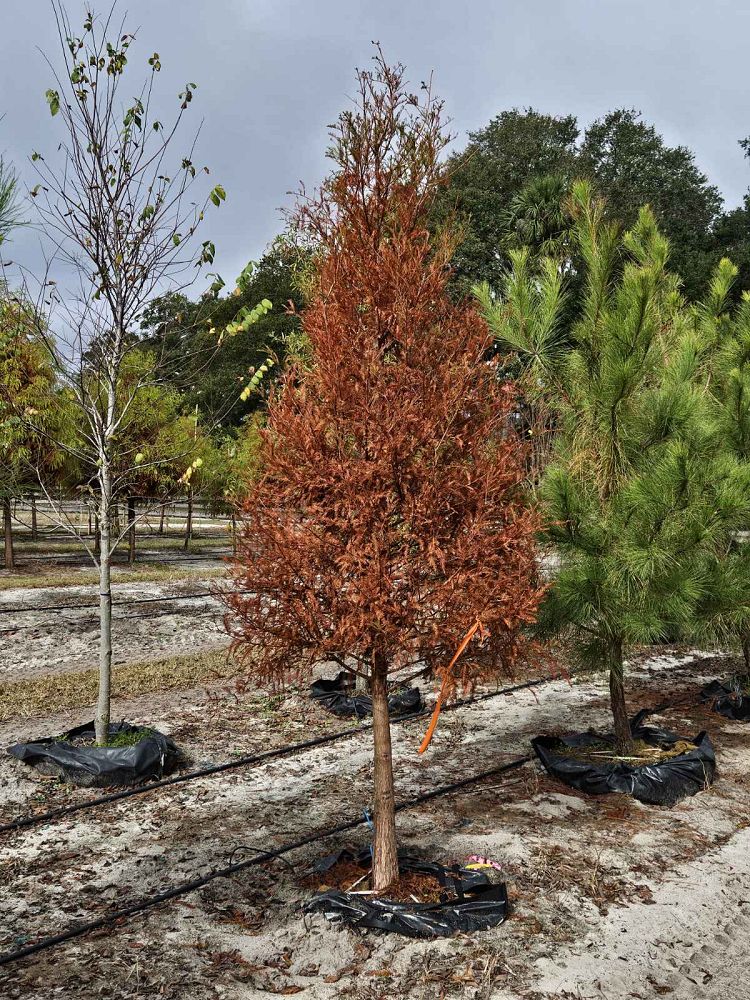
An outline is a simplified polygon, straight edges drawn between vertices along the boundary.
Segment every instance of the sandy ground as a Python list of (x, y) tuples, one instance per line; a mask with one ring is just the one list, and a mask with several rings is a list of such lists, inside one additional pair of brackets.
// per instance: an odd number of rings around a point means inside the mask
[[(290, 854), (293, 870), (278, 861), (211, 884), (177, 902), (0, 971), (1, 996), (11, 998), (153, 997), (240, 1000), (297, 994), (304, 998), (458, 997), (537, 1000), (683, 998), (750, 1000), (743, 960), (750, 946), (750, 745), (747, 728), (697, 707), (669, 710), (656, 720), (686, 736), (709, 728), (717, 751), (718, 775), (713, 787), (669, 809), (645, 806), (623, 796), (587, 797), (548, 778), (535, 763), (399, 814), (401, 844), (425, 857), (450, 863), (479, 852), (501, 863), (513, 910), (505, 925), (481, 934), (427, 942), (330, 926), (323, 917), (305, 917), (299, 908), (310, 893), (300, 880), (316, 857), (344, 845), (343, 838)], [(350, 739), (288, 758), (165, 789), (0, 839), (1, 945), (3, 952), (226, 863), (234, 850), (272, 848), (359, 814), (369, 800), (372, 776), (370, 735), (354, 733)], [(397, 796), (402, 800), (527, 752), (531, 735), (607, 725), (607, 700), (602, 682), (557, 683), (457, 710), (442, 717), (433, 746), (423, 758), (416, 754), (424, 720), (393, 727)], [(301, 739), (342, 725), (298, 693), (270, 699), (257, 691), (197, 691), (118, 706), (136, 721), (156, 721), (203, 761)], [(728, 669), (729, 663), (682, 650), (641, 656), (631, 669), (631, 707), (683, 696)], [(67, 790), (8, 759), (0, 763), (5, 816), (48, 807), (71, 798)], [(61, 729), (63, 718), (36, 721), (38, 731)], [(354, 847), (368, 842), (363, 829), (344, 839)]]
[(537, 965), (543, 976), (536, 988), (550, 994), (590, 998), (649, 995), (649, 986), (654, 992), (675, 997), (706, 997), (741, 998), (749, 994), (744, 970), (750, 934), (750, 830), (741, 828), (728, 842), (667, 873), (664, 883), (654, 885), (650, 903), (636, 903), (627, 908), (616, 908), (582, 940), (576, 943), (564, 960), (544, 960)]
[[(0, 680), (10, 681), (47, 674), (73, 671), (96, 665), (99, 629), (97, 608), (85, 608), (56, 611), (34, 609), (65, 605), (95, 605), (98, 599), (95, 585), (42, 589), (11, 589), (0, 591)], [(187, 582), (113, 584), (114, 611), (113, 626), (114, 664), (148, 659), (227, 643), (223, 622), (224, 606), (213, 596), (154, 603), (128, 604), (124, 602), (177, 595), (182, 598), (214, 589), (218, 581), (214, 579), (192, 579)]]

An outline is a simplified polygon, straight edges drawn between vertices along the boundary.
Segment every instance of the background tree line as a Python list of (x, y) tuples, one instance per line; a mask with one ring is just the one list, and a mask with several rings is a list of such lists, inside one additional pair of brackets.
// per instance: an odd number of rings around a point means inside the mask
[[(616, 109), (582, 129), (574, 115), (553, 116), (530, 109), (503, 111), (443, 163), (443, 185), (431, 213), (431, 228), (459, 224), (449, 286), (454, 299), (466, 298), (478, 283), (501, 289), (522, 248), (532, 262), (548, 256), (565, 272), (567, 289), (559, 325), (571, 329), (584, 296), (579, 284), (585, 269), (577, 254), (571, 196), (574, 182), (587, 179), (594, 194), (603, 198), (605, 217), (626, 229), (635, 224), (640, 206), (648, 204), (670, 247), (670, 269), (681, 277), (681, 291), (688, 302), (698, 301), (708, 290), (714, 270), (723, 257), (731, 258), (739, 273), (730, 295), (750, 284), (750, 192), (741, 206), (724, 212), (719, 191), (696, 164), (694, 154), (684, 146), (670, 147), (659, 133), (634, 110)], [(257, 264), (248, 264), (231, 292), (218, 277), (212, 293), (191, 298), (185, 288), (154, 297), (144, 310), (137, 330), (131, 331), (129, 369), (143, 373), (158, 362), (159, 380), (146, 390), (137, 413), (122, 431), (133, 439), (123, 452), (142, 457), (121, 481), (122, 498), (192, 497), (196, 489), (217, 508), (229, 509), (228, 499), (242, 486), (238, 462), (254, 468), (253, 454), (264, 411), (263, 395), (246, 391), (270, 356), (280, 372), (289, 347), (297, 351), (309, 250), (301, 251), (288, 231), (275, 239)], [(73, 433), (69, 396), (42, 365), (30, 374), (29, 360), (44, 354), (40, 333), (24, 320), (34, 309), (6, 289), (2, 303), (0, 352), (4, 383), (28, 394), (38, 412), (38, 430), (6, 412), (1, 483), (5, 526), (5, 566), (13, 567), (10, 500), (33, 489), (33, 467), (43, 464), (45, 476), (63, 490), (84, 494), (94, 471), (72, 457), (72, 448), (58, 445)], [(15, 174), (3, 165), (0, 202), (5, 233), (20, 221)], [(54, 414), (55, 427), (44, 433), (42, 423)], [(217, 352), (217, 331), (230, 332)], [(177, 463), (159, 455), (181, 455)], [(740, 144), (750, 154), (750, 138)], [(236, 322), (244, 314), (253, 322)]]
[[(589, 180), (594, 194), (604, 199), (607, 218), (627, 229), (636, 223), (639, 209), (647, 203), (670, 246), (670, 268), (682, 278), (681, 290), (689, 301), (696, 301), (707, 291), (715, 268), (722, 257), (730, 257), (738, 269), (737, 290), (750, 286), (750, 193), (741, 206), (725, 211), (719, 191), (697, 165), (692, 151), (683, 146), (670, 147), (656, 129), (632, 109), (616, 109), (582, 129), (574, 115), (553, 116), (530, 109), (501, 111), (485, 128), (469, 134), (467, 146), (449, 157), (443, 168), (444, 184), (431, 216), (432, 228), (458, 221), (461, 234), (452, 261), (451, 289), (456, 299), (469, 295), (474, 284), (484, 282), (498, 288), (511, 264), (511, 251), (528, 246), (533, 255), (569, 256), (575, 252), (570, 197), (575, 180)], [(163, 337), (174, 358), (176, 376), (192, 384), (185, 394), (186, 403), (208, 413), (229, 396), (242, 372), (259, 363), (269, 347), (283, 357), (287, 339), (298, 327), (296, 316), (283, 310), (286, 303), (302, 308), (304, 282), (299, 281), (299, 255), (287, 235), (280, 236), (264, 255), (239, 297), (225, 296), (212, 303), (192, 302), (182, 295), (158, 300), (150, 311), (145, 337)], [(265, 297), (274, 303), (274, 310), (232, 343), (202, 376), (182, 363), (187, 349), (199, 348), (212, 326), (219, 328), (239, 305), (256, 303)], [(236, 404), (223, 416), (223, 426), (237, 428), (246, 416), (246, 408)], [(750, 156), (750, 138), (739, 142)]]
[[(648, 203), (670, 246), (670, 269), (681, 276), (681, 290), (687, 301), (696, 301), (708, 290), (714, 269), (723, 257), (730, 257), (739, 272), (733, 290), (750, 286), (750, 192), (741, 206), (724, 212), (719, 191), (696, 164), (694, 154), (684, 146), (670, 147), (656, 129), (633, 110), (617, 109), (582, 129), (574, 115), (552, 116), (530, 109), (502, 111), (443, 164), (443, 187), (430, 216), (433, 228), (458, 223), (459, 237), (452, 260), (451, 291), (456, 299), (467, 297), (478, 282), (500, 289), (514, 263), (514, 252), (526, 247), (531, 260), (549, 256), (567, 271), (564, 326), (572, 327), (582, 295), (575, 285), (584, 269), (577, 257), (570, 193), (576, 180), (585, 179), (603, 200), (606, 217), (627, 229), (635, 223), (640, 206)], [(123, 484), (123, 497), (193, 496), (195, 489), (218, 508), (230, 509), (226, 499), (240, 487), (237, 461), (250, 466), (264, 407), (262, 394), (242, 392), (269, 356), (281, 363), (299, 335), (299, 313), (304, 305), (306, 255), (287, 232), (275, 239), (257, 264), (249, 264), (232, 291), (225, 291), (219, 278), (213, 294), (191, 298), (183, 289), (155, 297), (144, 310), (139, 329), (131, 332), (134, 370), (158, 358), (160, 377), (126, 432), (133, 437), (131, 449), (149, 460)], [(31, 435), (9, 416), (2, 425), (7, 442), (2, 469), (6, 566), (13, 566), (9, 501), (33, 488), (30, 458), (43, 462), (47, 479), (55, 471), (59, 487), (85, 493), (88, 471), (52, 442), (64, 434), (65, 395), (50, 374), (41, 371), (23, 385), (39, 402), (40, 421), (45, 410), (56, 414), (54, 433)], [(2, 315), (3, 337), (0, 347), (5, 382), (21, 386), (23, 369), (41, 348), (29, 325), (22, 338), (13, 337), (25, 308), (6, 293)], [(0, 196), (5, 232), (20, 220), (15, 174), (4, 166)], [(252, 323), (242, 324), (216, 352), (217, 331), (231, 330), (236, 317), (253, 312)], [(157, 455), (184, 454), (186, 447), (192, 456), (185, 469)], [(43, 383), (58, 396), (55, 407), (44, 403)], [(741, 140), (744, 149), (750, 152), (750, 140)], [(188, 467), (189, 481), (180, 482)]]
[(595, 193), (604, 199), (608, 218), (619, 222), (627, 229), (635, 223), (640, 207), (649, 203), (659, 227), (671, 243), (671, 268), (681, 276), (683, 292), (692, 302), (708, 288), (713, 270), (722, 256), (731, 256), (740, 269), (740, 288), (750, 271), (750, 203), (723, 213), (721, 194), (696, 164), (693, 152), (684, 146), (669, 147), (659, 132), (632, 109), (616, 109), (582, 129), (574, 115), (552, 116), (531, 109), (500, 112), (485, 128), (470, 134), (466, 148), (452, 156), (447, 165), (448, 180), (437, 215), (455, 212), (464, 226), (464, 237), (454, 259), (454, 285), (463, 292), (481, 280), (497, 286), (509, 263), (509, 251), (524, 244), (546, 253), (553, 245), (564, 246), (574, 224), (566, 205), (574, 180), (589, 180)]

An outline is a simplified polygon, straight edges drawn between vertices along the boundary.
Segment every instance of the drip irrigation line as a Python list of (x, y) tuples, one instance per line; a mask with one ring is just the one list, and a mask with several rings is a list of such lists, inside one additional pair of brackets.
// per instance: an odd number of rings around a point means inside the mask
[[(149, 613), (126, 614), (122, 616), (113, 616), (113, 622), (123, 622), (142, 619), (155, 619), (161, 617), (173, 617), (175, 612), (167, 611), (157, 611)], [(225, 610), (220, 608), (210, 610), (198, 611), (191, 613), (189, 609), (187, 613), (194, 619), (202, 617), (215, 617), (225, 615)]]
[[(112, 607), (122, 607), (134, 604), (149, 604), (191, 600), (209, 597), (216, 598), (216, 594), (210, 591), (203, 591), (189, 594), (175, 595), (137, 599), (130, 599), (123, 601), (112, 600)], [(42, 611), (70, 611), (99, 609), (100, 605), (96, 603), (82, 604), (55, 605), (19, 608), (0, 608), (0, 614), (24, 614)], [(233, 593), (243, 595), (252, 593), (250, 591), (234, 591)]]
[[(247, 869), (278, 858), (291, 852), (356, 828), (366, 823), (368, 818), (362, 816), (316, 833), (311, 834), (285, 845), (278, 849), (261, 852), (250, 858), (214, 870), (205, 875), (158, 892), (97, 919), (73, 926), (63, 933), (48, 937), (22, 948), (0, 955), (0, 966), (5, 966), (63, 943), (83, 936), (202, 888), (216, 879), (227, 878)], [(485, 779), (519, 768), (533, 760), (533, 756), (525, 756), (496, 767), (396, 804), (395, 809), (400, 812)]]
[[(163, 779), (144, 785), (119, 791), (84, 802), (62, 806), (44, 813), (24, 817), (0, 826), (0, 834), (25, 828), (102, 805), (205, 777), (296, 753), (308, 749), (342, 740), (372, 730), (372, 722), (282, 747)], [(557, 676), (535, 679), (492, 692), (466, 699), (461, 699), (444, 707), (443, 711), (451, 711), (475, 703), (555, 681)], [(392, 718), (391, 725), (427, 717), (432, 713), (432, 709), (426, 709), (420, 712)]]
[(348, 731), (329, 734), (303, 742), (226, 762), (157, 781), (144, 785), (108, 794), (86, 802), (67, 805), (44, 813), (25, 817), (7, 824), (0, 825), (0, 834), (24, 828), (84, 810), (190, 781), (202, 777), (215, 775), (233, 769), (249, 765), (329, 743), (360, 732), (371, 727), (359, 727)]
[[(156, 619), (160, 617), (173, 617), (175, 613), (167, 611), (149, 613), (117, 615), (113, 615), (113, 623), (120, 623), (134, 620), (149, 619)], [(47, 626), (43, 624), (0, 626), (0, 635), (7, 635), (22, 631), (36, 631), (52, 627), (48, 622)], [(204, 611), (196, 611), (190, 615), (191, 620), (203, 617), (215, 617), (220, 616), (224, 613), (221, 608)], [(98, 621), (96, 624), (98, 629)]]

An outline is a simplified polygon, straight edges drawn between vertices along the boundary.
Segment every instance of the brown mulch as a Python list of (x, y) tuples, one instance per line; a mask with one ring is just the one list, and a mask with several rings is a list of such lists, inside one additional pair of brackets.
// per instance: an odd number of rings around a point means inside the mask
[(314, 873), (304, 879), (306, 887), (321, 891), (334, 890), (380, 896), (389, 900), (401, 902), (436, 903), (441, 902), (441, 897), (446, 891), (437, 878), (433, 876), (416, 872), (401, 872), (397, 880), (393, 882), (384, 890), (376, 894), (371, 891), (370, 872), (352, 860), (341, 860), (324, 873)]

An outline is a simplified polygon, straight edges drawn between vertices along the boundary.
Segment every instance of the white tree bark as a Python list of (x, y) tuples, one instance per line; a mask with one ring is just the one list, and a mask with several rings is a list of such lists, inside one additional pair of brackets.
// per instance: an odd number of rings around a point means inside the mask
[(109, 736), (112, 648), (112, 630), (111, 558), (110, 545), (110, 516), (108, 511), (101, 510), (101, 553), (99, 567), (99, 607), (100, 629), (99, 652), (99, 677), (98, 694), (95, 718), (95, 726), (96, 742), (101, 745), (106, 745)]
[(114, 339), (111, 361), (107, 368), (107, 395), (106, 420), (103, 425), (96, 419), (96, 413), (92, 412), (91, 426), (94, 433), (99, 430), (99, 469), (98, 480), (100, 489), (99, 506), (100, 541), (99, 572), (99, 614), (100, 620), (98, 697), (95, 715), (95, 728), (96, 742), (101, 745), (108, 744), (111, 704), (112, 621), (111, 563), (112, 553), (112, 503), (113, 499), (112, 482), (111, 445), (118, 421), (116, 389), (120, 366), (123, 331), (119, 330)]

